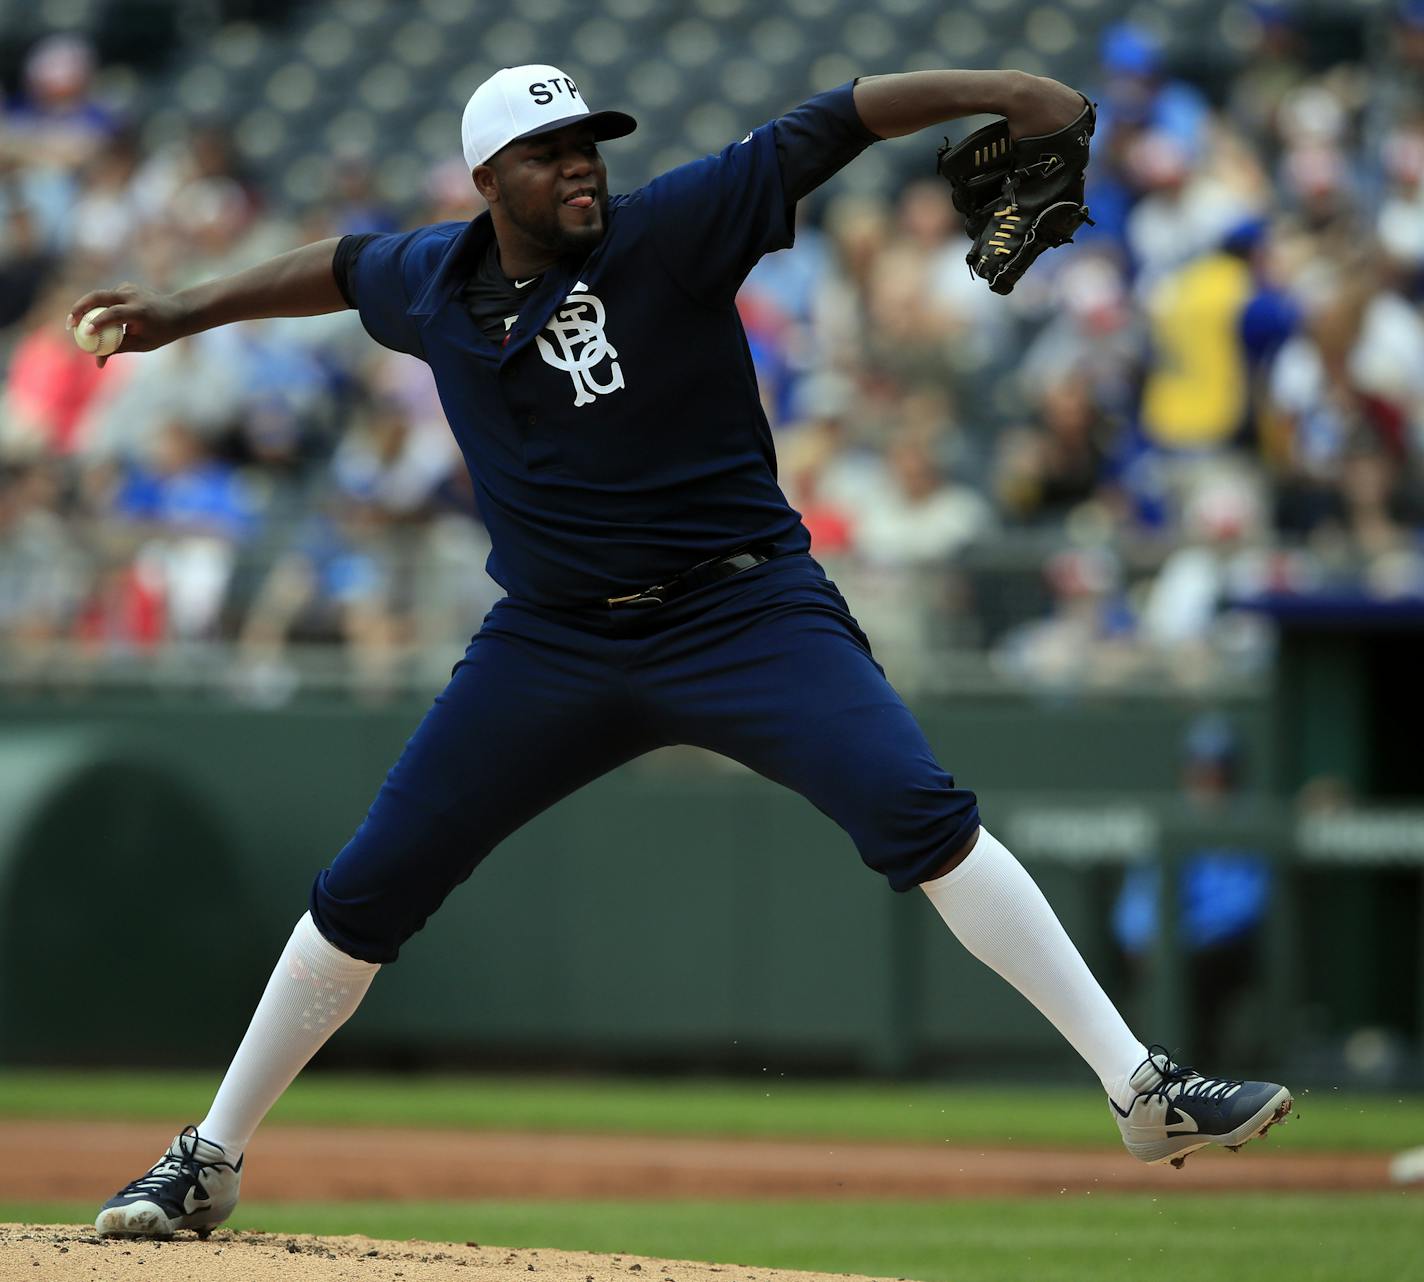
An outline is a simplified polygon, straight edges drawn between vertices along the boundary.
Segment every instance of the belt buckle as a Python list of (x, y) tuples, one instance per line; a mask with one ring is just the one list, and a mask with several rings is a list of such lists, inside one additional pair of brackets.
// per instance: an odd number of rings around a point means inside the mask
[(609, 609), (616, 609), (624, 607), (630, 607), (639, 608), (660, 606), (664, 604), (664, 599), (656, 594), (660, 589), (655, 588), (628, 595), (606, 599), (606, 604)]

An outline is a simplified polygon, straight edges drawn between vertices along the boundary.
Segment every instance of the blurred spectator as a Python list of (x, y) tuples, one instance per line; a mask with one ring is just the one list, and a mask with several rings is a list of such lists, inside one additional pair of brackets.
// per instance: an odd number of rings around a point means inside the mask
[(840, 442), (833, 432), (819, 425), (802, 428), (782, 449), (781, 470), (789, 499), (799, 512), (810, 536), (813, 554), (819, 558), (839, 558), (851, 552), (854, 542), (855, 519), (852, 511), (826, 496), (824, 480), (827, 471), (840, 448)]
[(784, 375), (784, 385), (770, 390), (771, 422), (775, 427), (795, 412), (792, 405), (798, 382), (818, 365), (813, 328), (817, 297), (831, 265), (831, 251), (825, 235), (817, 228), (807, 225), (804, 207), (798, 207), (796, 241), (791, 249), (763, 257), (751, 271), (738, 298), (738, 307), (751, 344), (773, 349)]
[[(863, 429), (864, 406), (854, 383), (844, 375), (826, 369), (799, 383), (793, 405), (793, 420), (784, 435), (785, 447), (792, 452), (794, 477), (797, 447), (805, 436), (807, 452), (815, 458), (815, 498), (838, 509), (851, 521), (869, 505), (882, 501), (885, 490), (890, 484), (885, 457), (878, 440)], [(794, 503), (804, 497), (793, 479), (788, 493)]]
[(1140, 653), (1135, 643), (1136, 620), (1124, 592), (1124, 576), (1118, 557), (1105, 549), (1083, 549), (1052, 554), (1043, 570), (1052, 595), (1052, 606), (1048, 616), (1014, 626), (998, 642), (992, 656), (996, 669), (1019, 683), (1052, 688), (1114, 686), (1130, 680), (1141, 670)]
[(1152, 345), (1142, 396), (1141, 425), (1149, 443), (1165, 449), (1211, 449), (1229, 444), (1246, 428), (1251, 403), (1247, 356), (1242, 339), (1242, 319), (1253, 290), (1252, 271), (1234, 244), (1197, 257), (1155, 284), (1148, 293), (1146, 306), (1151, 325)]
[(146, 523), (162, 529), (198, 535), (212, 535), (235, 543), (253, 531), (258, 508), (248, 486), (231, 465), (216, 457), (192, 426), (176, 418), (165, 423), (154, 437), (144, 464), (130, 467), (112, 497), (113, 512), (124, 520)]
[(84, 447), (78, 429), (86, 409), (99, 388), (102, 375), (93, 358), (80, 351), (64, 327), (63, 318), (77, 291), (74, 281), (62, 279), (40, 295), (23, 321), (23, 333), (10, 360), (0, 410), (0, 458), (56, 457), (72, 454)]
[(1121, 254), (1110, 251), (1100, 239), (1090, 250), (1077, 252), (1052, 279), (1051, 316), (1031, 341), (1017, 369), (1017, 380), (1028, 402), (1041, 401), (1052, 386), (1070, 379), (1082, 379), (1098, 413), (1120, 420), (1132, 411), (1143, 359), (1142, 319), (1132, 302)]
[(79, 609), (75, 622), (74, 637), (92, 661), (111, 661), (158, 650), (167, 637), (163, 566), (158, 556), (146, 555), (131, 560), (108, 563), (100, 566), (91, 590)]
[(1391, 123), (1382, 146), (1383, 175), (1385, 194), (1380, 207), (1376, 228), (1382, 247), (1403, 271), (1403, 291), (1417, 304), (1424, 295), (1424, 113), (1412, 119)]
[(256, 494), (232, 466), (214, 456), (200, 435), (181, 420), (169, 420), (154, 437), (145, 464), (128, 468), (110, 494), (110, 509), (117, 519), (135, 526), (144, 537), (138, 560), (165, 603), (169, 635), (178, 640), (210, 639), (220, 623), (239, 544), (255, 532), (260, 514)]
[(1180, 142), (1169, 135), (1147, 131), (1139, 133), (1128, 148), (1127, 161), (1139, 195), (1127, 217), (1125, 229), (1126, 244), (1143, 288), (1150, 287), (1167, 273), (1218, 246), (1229, 230), (1264, 207), (1270, 188), (1258, 163), (1230, 132), (1218, 129), (1211, 137), (1210, 152), (1194, 165)]
[(254, 230), (252, 220), (255, 212), (247, 192), (236, 179), (226, 176), (210, 176), (188, 182), (172, 195), (166, 209), (168, 226), (181, 237), (187, 248), (184, 264), (185, 283), (238, 271), (259, 255), (247, 249), (243, 242), (248, 232)]
[(94, 461), (116, 458), (138, 461), (147, 453), (153, 434), (165, 420), (178, 419), (209, 440), (216, 440), (243, 412), (246, 389), (242, 353), (249, 339), (237, 328), (211, 330), (138, 357), (119, 356), (102, 370), (97, 392), (87, 404), (80, 430), (87, 456)]
[(15, 663), (24, 669), (43, 662), (47, 647), (66, 635), (88, 584), (89, 559), (62, 517), (63, 484), (56, 466), (40, 462), (14, 468), (0, 479), (0, 635), (8, 638), (16, 648)]
[(421, 223), (437, 223), (447, 221), (468, 221), (484, 210), (486, 204), (475, 187), (462, 159), (457, 158), (434, 165), (426, 177), (424, 196), (426, 203), (417, 220)]
[(1277, 494), (1277, 522), (1287, 533), (1306, 534), (1342, 513), (1341, 463), (1354, 448), (1385, 453), (1417, 478), (1424, 413), (1424, 322), (1417, 309), (1394, 292), (1381, 288), (1363, 264), (1351, 279), (1332, 283), (1315, 302), (1303, 332), (1287, 343), (1274, 364), (1269, 388), (1281, 474)]
[(260, 190), (235, 157), (228, 131), (220, 122), (196, 122), (182, 139), (169, 143), (151, 154), (140, 167), (134, 178), (134, 196), (149, 221), (166, 222), (176, 214), (182, 219), (193, 201), (187, 190), (194, 187), (227, 193), (229, 201), (241, 216), (258, 211), (262, 203)]
[(1115, 428), (1098, 404), (1084, 374), (1066, 374), (1043, 389), (1038, 426), (1006, 434), (995, 486), (1004, 511), (1022, 521), (1061, 524), (1076, 507), (1100, 495)]
[(1249, 6), (1250, 44), (1232, 81), (1229, 97), (1231, 118), (1241, 125), (1257, 148), (1265, 151), (1273, 149), (1277, 136), (1277, 116), (1284, 99), (1308, 77), (1307, 47), (1294, 4), (1289, 0), (1254, 0)]
[(392, 399), (377, 402), (359, 426), (347, 432), (336, 451), (332, 462), (333, 478), (340, 490), (360, 502), (372, 504), (393, 518), (414, 519), (426, 511), (439, 487), (446, 482), (458, 458), (447, 432), (423, 431), (413, 424), (400, 402)]
[(94, 51), (87, 41), (79, 36), (55, 34), (41, 39), (30, 51), (24, 63), (22, 94), (6, 108), (6, 132), (26, 145), (29, 158), (75, 166), (92, 156), (112, 131), (115, 119), (93, 97), (93, 82), (96, 66)]
[(1353, 88), (1340, 77), (1304, 83), (1288, 95), (1279, 108), (1277, 125), (1282, 145), (1278, 187), (1288, 205), (1295, 209), (1307, 227), (1324, 232), (1352, 217), (1364, 179), (1359, 166), (1353, 163), (1349, 96)]
[(1175, 680), (1184, 686), (1210, 680), (1213, 661), (1237, 671), (1258, 669), (1270, 652), (1271, 636), (1260, 617), (1226, 610), (1230, 602), (1252, 596), (1264, 589), (1267, 567), (1259, 553), (1265, 527), (1265, 514), (1258, 479), (1238, 466), (1219, 464), (1200, 468), (1189, 480), (1183, 504), (1184, 544), (1171, 552), (1146, 590), (1141, 617), (1143, 642), (1162, 653)]
[[(1233, 1015), (1260, 973), (1257, 946), (1270, 899), (1271, 871), (1267, 857), (1258, 851), (1208, 845), (1186, 854), (1179, 865), (1175, 898), (1181, 944), (1188, 956), (1192, 1043), (1202, 1047), (1205, 1059), (1216, 1055), (1231, 1039)], [(1197, 819), (1206, 823), (1230, 804), (1242, 785), (1241, 752), (1237, 734), (1227, 719), (1208, 714), (1191, 723), (1184, 742), (1181, 787), (1184, 800)], [(1113, 933), (1141, 983), (1151, 965), (1158, 928), (1162, 878), (1160, 865), (1153, 862), (1133, 866), (1127, 872), (1112, 912)]]
[(366, 151), (349, 147), (338, 147), (332, 159), (334, 202), (331, 220), (337, 234), (380, 234), (400, 230), (400, 223), (395, 213), (377, 191), (370, 156)]
[(294, 690), (296, 681), (283, 656), (287, 643), (295, 637), (343, 643), (350, 657), (355, 691), (364, 699), (379, 700), (390, 694), (396, 669), (410, 638), (409, 594), (401, 589), (411, 581), (395, 545), (382, 537), (386, 520), (376, 505), (347, 499), (335, 502), (328, 511), (303, 521), (297, 543), (274, 563), (262, 583), (240, 634), (241, 669), (235, 676), (236, 690), (261, 702), (280, 703)]
[(1002, 351), (1013, 322), (997, 298), (982, 288), (982, 283), (967, 270), (966, 258), (971, 246), (958, 213), (954, 210), (947, 184), (935, 179), (913, 182), (902, 191), (897, 213), (901, 238), (918, 254), (921, 282), (947, 346), (946, 359), (957, 369), (972, 369), (986, 364)]
[(7, 170), (5, 161), (0, 157), (0, 333), (22, 319), (30, 310), (54, 268), (56, 255), (46, 246), (36, 214), (27, 201), (13, 169)]
[(824, 369), (852, 370), (861, 368), (864, 356), (870, 292), (882, 253), (891, 238), (889, 212), (882, 201), (842, 194), (826, 209), (825, 228), (832, 254), (831, 266), (816, 292), (812, 315), (816, 365)]
[(996, 523), (992, 507), (982, 495), (970, 487), (955, 483), (942, 469), (922, 431), (905, 430), (892, 441), (888, 453), (891, 486), (871, 496), (859, 514), (854, 545), (860, 557), (872, 565), (899, 567), (943, 563), (969, 544), (989, 533)]
[(1424, 111), (1424, 0), (1398, 0), (1387, 31), (1387, 44), (1385, 55), (1371, 71), (1373, 137), (1383, 137), (1387, 125), (1402, 119), (1418, 118)]
[(1098, 236), (1120, 239), (1125, 232), (1128, 214), (1141, 189), (1137, 186), (1142, 160), (1152, 152), (1138, 150), (1138, 140), (1143, 134), (1154, 136), (1188, 164), (1195, 166), (1207, 123), (1208, 107), (1196, 88), (1166, 75), (1161, 44), (1148, 32), (1127, 22), (1108, 27), (1100, 41), (1101, 85), (1092, 96), (1099, 106), (1094, 148), (1096, 162), (1090, 172), (1087, 201), (1099, 226), (1079, 234), (1086, 241)]
[(1125, 21), (1109, 27), (1101, 36), (1100, 55), (1103, 80), (1099, 117), (1109, 130), (1119, 127), (1135, 126), (1155, 131), (1173, 141), (1187, 157), (1195, 156), (1202, 142), (1207, 121), (1207, 104), (1198, 90), (1183, 81), (1167, 75), (1161, 42), (1147, 30)]
[(140, 159), (139, 142), (132, 131), (116, 132), (104, 148), (89, 161), (81, 176), (81, 184), (73, 208), (71, 248), (87, 258), (95, 271), (114, 271), (120, 265), (125, 248), (144, 222), (144, 213), (134, 186), (134, 179)]

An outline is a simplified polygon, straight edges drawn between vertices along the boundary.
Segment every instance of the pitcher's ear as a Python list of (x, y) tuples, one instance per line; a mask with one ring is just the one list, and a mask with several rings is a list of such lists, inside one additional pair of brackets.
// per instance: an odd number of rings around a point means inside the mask
[(479, 193), (489, 205), (495, 205), (499, 199), (499, 181), (494, 167), (488, 164), (484, 164), (476, 167), (472, 170), (472, 179), (476, 188)]

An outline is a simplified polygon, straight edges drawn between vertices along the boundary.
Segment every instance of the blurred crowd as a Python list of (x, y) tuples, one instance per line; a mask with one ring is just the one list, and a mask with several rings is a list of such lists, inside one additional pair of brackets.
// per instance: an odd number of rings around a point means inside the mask
[[(1286, 4), (1253, 5), (1253, 46), (1226, 87), (1210, 93), (1170, 73), (1165, 49), (1131, 25), (1106, 31), (1094, 95), (1100, 111), (1087, 199), (1097, 224), (1042, 260), (1007, 301), (968, 274), (965, 239), (943, 182), (924, 180), (874, 198), (837, 186), (805, 204), (796, 247), (757, 266), (740, 298), (788, 495), (900, 681), (931, 681), (947, 655), (975, 652), (1015, 681), (1109, 685), (1163, 672), (1184, 683), (1264, 670), (1273, 634), (1261, 601), (1307, 595), (1341, 610), (1424, 597), (1424, 0), (1410, 0), (1392, 13), (1369, 60), (1339, 63), (1309, 40)], [(321, 204), (288, 208), (241, 162), (221, 121), (195, 121), (183, 137), (156, 143), (94, 95), (94, 55), (80, 38), (54, 35), (31, 50), (0, 118), (0, 648), (7, 672), (40, 681), (61, 653), (72, 666), (216, 662), (244, 694), (280, 701), (301, 679), (291, 657), (321, 644), (374, 696), (413, 670), (446, 664), (499, 591), (482, 572), (487, 543), (425, 367), (372, 345), (352, 314), (228, 327), (98, 370), (63, 328), (67, 306), (89, 288), (127, 278), (170, 290), (325, 236), (473, 216), (478, 200), (457, 159), (404, 200), (380, 189), (363, 154), (333, 154)]]

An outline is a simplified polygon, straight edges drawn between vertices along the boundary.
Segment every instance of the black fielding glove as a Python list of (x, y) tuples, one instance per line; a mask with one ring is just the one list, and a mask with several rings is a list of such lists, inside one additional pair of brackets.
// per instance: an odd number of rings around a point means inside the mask
[(1085, 173), (1096, 116), (1094, 106), (1085, 99), (1083, 111), (1072, 124), (1051, 134), (1011, 141), (1007, 121), (998, 119), (951, 147), (947, 142), (937, 153), (937, 171), (950, 183), (953, 202), (964, 218), (967, 232), (974, 243), (966, 259), (973, 273), (986, 280), (992, 291), (1006, 296), (1043, 250), (1069, 243), (1079, 226), (1093, 223), (1084, 201)]

